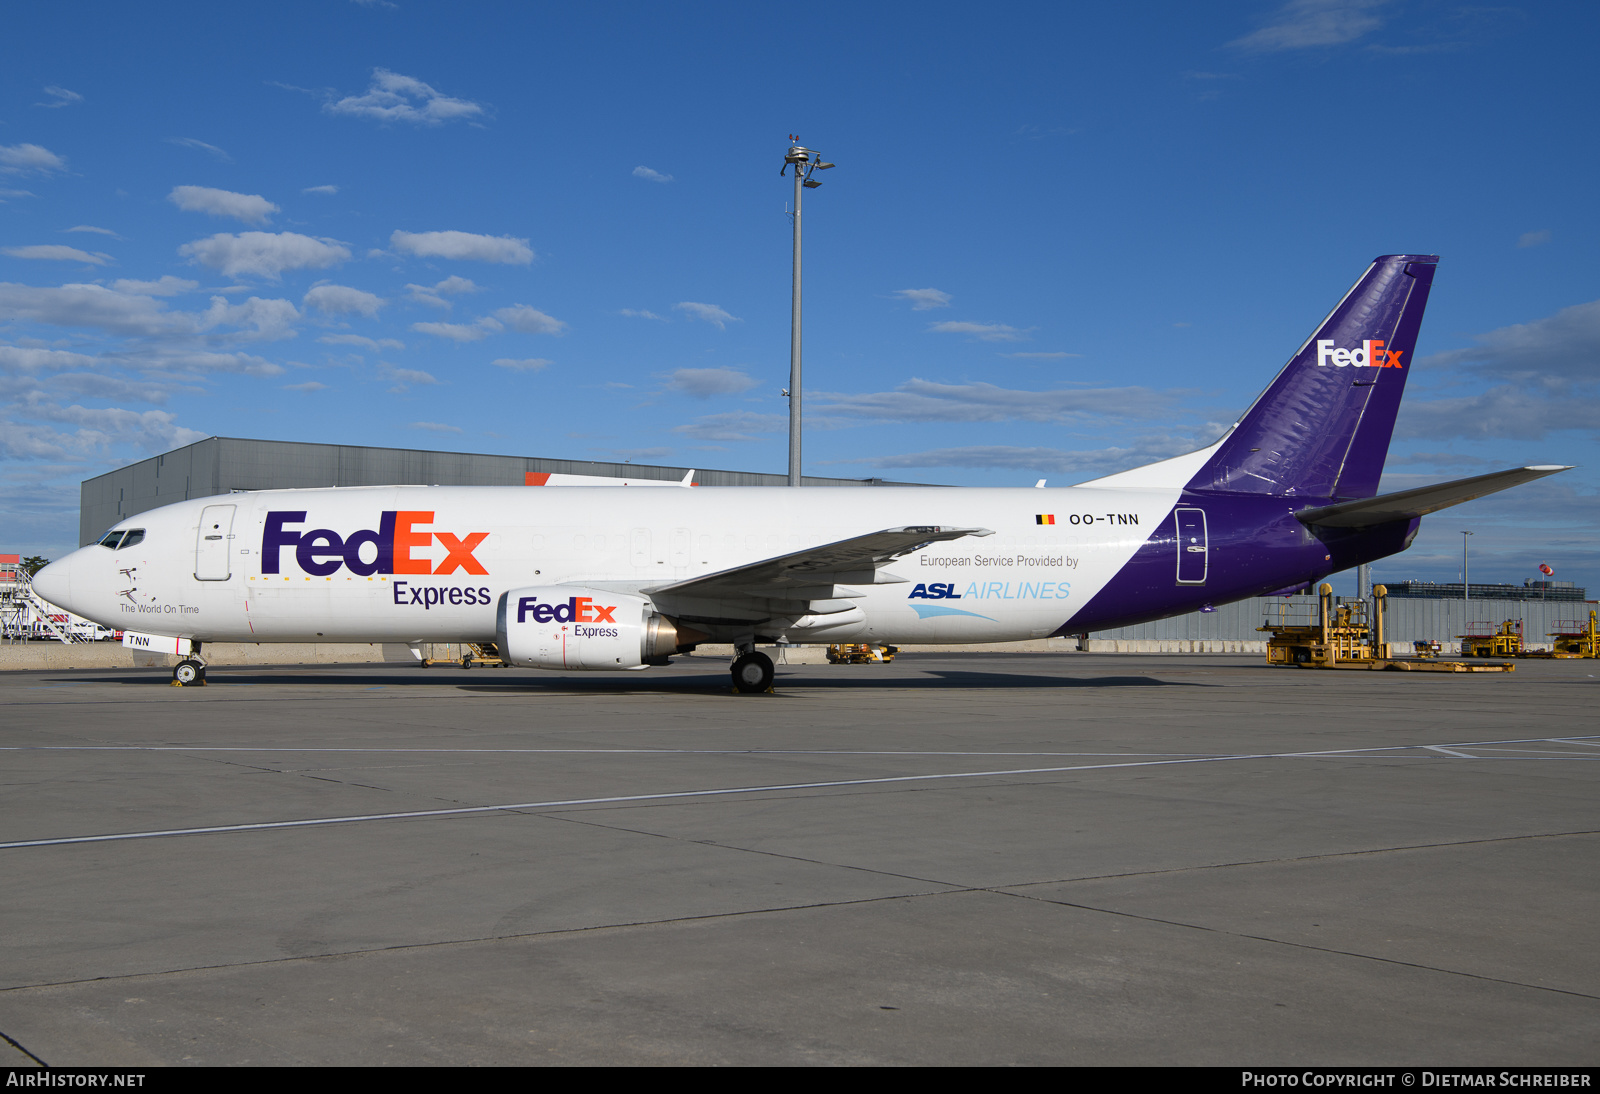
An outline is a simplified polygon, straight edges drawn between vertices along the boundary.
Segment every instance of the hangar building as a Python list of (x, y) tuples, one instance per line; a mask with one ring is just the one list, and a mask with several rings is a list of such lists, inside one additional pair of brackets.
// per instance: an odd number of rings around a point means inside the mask
[[(212, 437), (86, 480), (81, 484), (80, 545), (94, 543), (105, 530), (126, 517), (175, 502), (241, 490), (398, 485), (525, 485), (531, 475), (547, 473), (680, 481), (691, 468), (603, 462), (216, 437)], [(696, 469), (694, 483), (703, 486), (785, 486), (787, 475)], [(923, 485), (868, 479), (804, 477), (805, 486)]]

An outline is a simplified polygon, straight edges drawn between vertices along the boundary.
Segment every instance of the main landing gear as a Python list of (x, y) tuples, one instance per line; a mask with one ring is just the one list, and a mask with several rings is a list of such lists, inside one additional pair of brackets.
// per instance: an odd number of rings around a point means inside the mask
[(773, 661), (765, 655), (752, 649), (744, 652), (730, 666), (734, 691), (743, 694), (763, 693), (771, 689), (774, 673)]
[(193, 659), (183, 659), (173, 670), (173, 686), (204, 686), (206, 682), (206, 667), (203, 662)]

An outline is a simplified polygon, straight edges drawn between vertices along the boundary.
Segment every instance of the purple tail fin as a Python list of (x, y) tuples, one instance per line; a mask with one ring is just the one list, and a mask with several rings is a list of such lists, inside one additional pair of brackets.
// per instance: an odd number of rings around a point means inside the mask
[(1189, 489), (1305, 497), (1351, 499), (1375, 496), (1387, 453), (1438, 257), (1422, 255), (1381, 255), (1283, 369), (1190, 483)]

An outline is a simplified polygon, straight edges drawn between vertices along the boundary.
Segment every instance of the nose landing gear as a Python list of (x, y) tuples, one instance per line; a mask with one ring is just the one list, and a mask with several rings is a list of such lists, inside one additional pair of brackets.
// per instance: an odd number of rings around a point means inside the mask
[(206, 682), (206, 667), (202, 662), (192, 659), (183, 659), (173, 670), (173, 686), (204, 686)]
[(184, 657), (173, 669), (172, 686), (206, 686), (206, 666), (201, 657), (201, 642), (193, 641), (190, 645), (190, 656)]

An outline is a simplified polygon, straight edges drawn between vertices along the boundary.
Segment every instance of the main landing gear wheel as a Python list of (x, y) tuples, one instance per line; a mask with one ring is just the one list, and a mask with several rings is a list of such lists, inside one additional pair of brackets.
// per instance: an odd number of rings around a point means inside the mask
[(731, 672), (734, 690), (739, 693), (750, 694), (766, 692), (771, 688), (774, 674), (774, 665), (770, 658), (759, 652), (752, 651), (736, 659), (731, 666)]
[(181, 686), (205, 685), (205, 666), (200, 662), (190, 659), (184, 659), (173, 669), (173, 677), (174, 683)]

